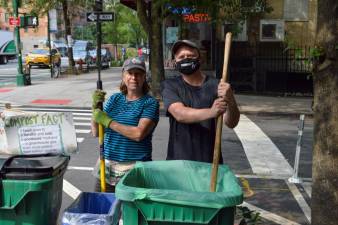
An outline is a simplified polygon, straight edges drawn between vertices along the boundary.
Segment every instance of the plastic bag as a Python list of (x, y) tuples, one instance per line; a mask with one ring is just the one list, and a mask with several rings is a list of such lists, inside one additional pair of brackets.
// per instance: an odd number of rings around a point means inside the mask
[(171, 161), (137, 162), (134, 168), (125, 175), (116, 186), (116, 196), (121, 200), (126, 201), (149, 200), (156, 202), (169, 203), (183, 205), (204, 207), (211, 208), (220, 208), (234, 206), (242, 203), (243, 199), (243, 193), (237, 179), (230, 169), (225, 165), (219, 165), (218, 171), (217, 186), (216, 192), (210, 192), (209, 189), (211, 173), (211, 164), (207, 163), (181, 160), (175, 160)]
[(86, 192), (82, 192), (79, 196), (72, 204), (69, 208), (65, 210), (62, 219), (62, 225), (116, 225), (118, 224), (121, 212), (120, 206), (121, 204), (119, 200), (115, 199), (115, 195), (112, 193)]

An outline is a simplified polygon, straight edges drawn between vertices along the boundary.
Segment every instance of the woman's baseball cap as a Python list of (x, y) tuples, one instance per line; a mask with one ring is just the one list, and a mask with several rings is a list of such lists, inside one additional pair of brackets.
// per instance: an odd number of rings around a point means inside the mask
[(124, 64), (123, 65), (123, 69), (122, 69), (123, 71), (128, 70), (126, 71), (133, 69), (139, 69), (145, 72), (146, 72), (146, 66), (144, 61), (137, 57), (135, 57), (125, 60)]
[(189, 46), (187, 47), (193, 48), (197, 50), (200, 57), (200, 52), (199, 48), (196, 43), (193, 42), (189, 40), (179, 40), (177, 41), (176, 41), (172, 47), (172, 55), (175, 55), (178, 49), (183, 46)]

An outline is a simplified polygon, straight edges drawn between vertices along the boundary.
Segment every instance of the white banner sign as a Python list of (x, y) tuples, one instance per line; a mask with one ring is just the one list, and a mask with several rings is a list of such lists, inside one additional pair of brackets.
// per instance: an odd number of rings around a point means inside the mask
[(40, 154), (51, 153), (58, 154), (62, 153), (67, 155), (71, 153), (77, 152), (77, 145), (75, 129), (73, 123), (72, 113), (59, 112), (57, 113), (30, 113), (18, 115), (6, 116), (0, 122), (0, 153), (7, 154)]
[(53, 9), (49, 11), (49, 26), (50, 26), (49, 28), (50, 32), (56, 32), (58, 31), (57, 24), (57, 13), (56, 9)]

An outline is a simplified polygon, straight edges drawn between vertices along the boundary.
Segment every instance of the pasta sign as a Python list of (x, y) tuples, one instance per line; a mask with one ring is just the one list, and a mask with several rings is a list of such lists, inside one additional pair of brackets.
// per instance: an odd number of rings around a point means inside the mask
[(194, 14), (187, 14), (183, 15), (183, 18), (184, 22), (191, 23), (198, 23), (209, 22), (210, 20), (209, 15), (206, 13), (196, 13)]

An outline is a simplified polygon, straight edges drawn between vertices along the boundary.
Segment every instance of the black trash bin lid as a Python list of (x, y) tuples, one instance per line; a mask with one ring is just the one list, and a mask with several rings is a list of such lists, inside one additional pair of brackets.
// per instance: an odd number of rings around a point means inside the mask
[(0, 179), (8, 179), (29, 180), (33, 180), (53, 177), (58, 175), (66, 170), (69, 160), (69, 156), (59, 155), (46, 154), (42, 155), (16, 155), (14, 156), (0, 155)]

